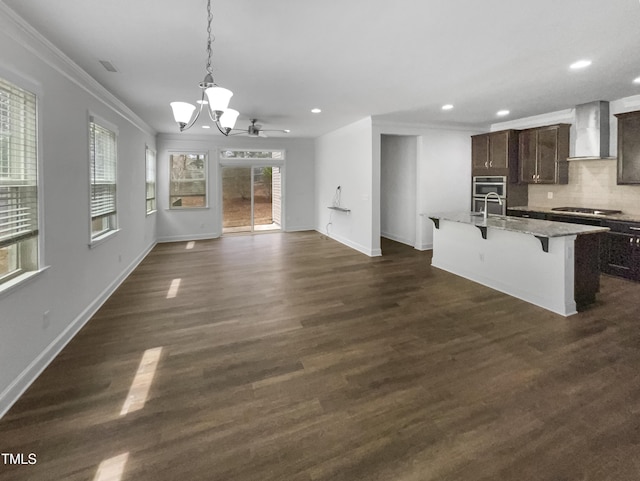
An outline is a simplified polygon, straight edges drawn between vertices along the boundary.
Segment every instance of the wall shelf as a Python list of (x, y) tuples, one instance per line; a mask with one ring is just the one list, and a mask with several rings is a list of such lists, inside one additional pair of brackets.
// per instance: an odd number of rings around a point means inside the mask
[(346, 208), (335, 206), (329, 206), (328, 209), (335, 210), (341, 212), (350, 213), (351, 211), (351, 210)]

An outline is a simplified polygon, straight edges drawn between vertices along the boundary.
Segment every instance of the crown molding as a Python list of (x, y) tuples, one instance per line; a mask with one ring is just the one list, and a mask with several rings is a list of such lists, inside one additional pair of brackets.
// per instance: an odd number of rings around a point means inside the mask
[(373, 127), (379, 129), (381, 134), (418, 135), (423, 135), (426, 131), (439, 130), (469, 132), (483, 132), (488, 130), (488, 126), (473, 124), (436, 123), (438, 122), (426, 123), (402, 122), (376, 118), (374, 116), (373, 121)]
[(511, 129), (525, 129), (560, 123), (573, 123), (575, 116), (575, 108), (562, 110), (533, 116), (497, 123), (491, 124), (491, 131), (497, 131)]
[(158, 133), (126, 105), (74, 62), (63, 52), (47, 39), (2, 1), (0, 0), (0, 26), (3, 32), (49, 66), (99, 101), (114, 112), (137, 128), (148, 135), (154, 136)]

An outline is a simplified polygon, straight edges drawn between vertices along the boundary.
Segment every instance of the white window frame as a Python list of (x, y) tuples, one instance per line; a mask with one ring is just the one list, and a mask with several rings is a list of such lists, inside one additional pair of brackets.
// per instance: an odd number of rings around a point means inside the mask
[[(88, 202), (89, 212), (89, 247), (94, 247), (111, 237), (119, 231), (117, 211), (118, 204), (117, 199), (118, 195), (118, 170), (117, 166), (118, 162), (118, 130), (115, 125), (105, 120), (99, 116), (89, 112), (87, 126), (88, 124), (88, 153), (89, 197)], [(105, 213), (99, 214), (93, 203), (93, 187), (98, 184), (92, 173), (95, 158), (92, 149), (92, 124), (105, 131), (110, 134), (113, 134), (114, 141), (113, 150), (113, 156), (111, 160), (111, 166), (112, 172), (107, 175), (113, 179), (99, 179), (105, 182), (101, 185), (110, 185), (111, 180), (113, 183), (113, 209)], [(94, 231), (94, 222), (101, 219), (103, 223), (103, 229)]]
[[(206, 150), (198, 151), (181, 150), (179, 151), (169, 151), (169, 157), (168, 168), (169, 172), (168, 201), (168, 210), (181, 211), (191, 211), (199, 209), (209, 209), (209, 173), (209, 154)], [(172, 190), (173, 182), (175, 181), (172, 163), (172, 156), (193, 155), (204, 156), (203, 179), (205, 183), (204, 188), (204, 194), (205, 198), (204, 205), (200, 206), (174, 206), (172, 202), (172, 197), (178, 197), (178, 195), (173, 195)]]
[(157, 159), (156, 152), (145, 145), (145, 186), (146, 208), (146, 215), (154, 214), (157, 210)]
[[(39, 114), (39, 103), (41, 95), (37, 87), (2, 69), (0, 73), (0, 87), (8, 97), (7, 123), (5, 127), (8, 133), (5, 152), (8, 161), (5, 169), (0, 169), (0, 206), (4, 204), (5, 209), (0, 208), (0, 243), (6, 256), (5, 262), (12, 261), (15, 267), (12, 271), (0, 273), (0, 294), (5, 294), (40, 272), (42, 236), (41, 232), (42, 218), (41, 184), (40, 177), (41, 168)], [(14, 127), (22, 125), (26, 114), (26, 128)], [(20, 193), (25, 187), (32, 192)], [(25, 109), (18, 108), (21, 104), (26, 105)], [(11, 110), (16, 115), (11, 117)], [(9, 208), (10, 202), (15, 207)]]

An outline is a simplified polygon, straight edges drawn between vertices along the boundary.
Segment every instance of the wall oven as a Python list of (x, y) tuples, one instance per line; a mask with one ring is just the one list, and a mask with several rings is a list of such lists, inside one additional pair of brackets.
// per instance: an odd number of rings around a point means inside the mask
[(472, 204), (471, 209), (475, 212), (479, 212), (484, 210), (485, 196), (489, 193), (493, 192), (499, 196), (502, 201), (502, 206), (495, 196), (488, 197), (487, 206), (488, 213), (493, 214), (506, 215), (507, 181), (507, 176), (474, 176), (472, 184)]

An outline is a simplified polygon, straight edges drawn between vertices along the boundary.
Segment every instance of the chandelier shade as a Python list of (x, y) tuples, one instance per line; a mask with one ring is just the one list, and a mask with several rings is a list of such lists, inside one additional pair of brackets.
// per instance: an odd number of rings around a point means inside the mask
[(190, 121), (196, 108), (194, 105), (184, 102), (171, 102), (170, 105), (173, 111), (174, 118), (177, 123), (187, 125)]
[(216, 112), (225, 111), (228, 107), (230, 100), (233, 95), (233, 93), (228, 89), (216, 86), (206, 88), (205, 92), (209, 103), (209, 107), (211, 111)]
[(239, 112), (233, 109), (226, 109), (221, 116), (220, 121), (221, 127), (224, 129), (228, 129), (230, 130), (234, 128)]
[(207, 33), (208, 31), (206, 73), (203, 81), (198, 84), (201, 90), (201, 99), (198, 100), (199, 108), (186, 102), (171, 102), (170, 105), (173, 111), (174, 119), (178, 124), (181, 132), (188, 129), (193, 126), (199, 117), (205, 105), (207, 105), (208, 115), (221, 133), (227, 136), (234, 127), (239, 113), (235, 110), (228, 108), (230, 100), (233, 95), (232, 91), (218, 86), (214, 81), (213, 77), (212, 58), (212, 42), (211, 25), (213, 17), (211, 10), (211, 0), (207, 0), (207, 5)]

